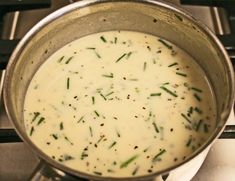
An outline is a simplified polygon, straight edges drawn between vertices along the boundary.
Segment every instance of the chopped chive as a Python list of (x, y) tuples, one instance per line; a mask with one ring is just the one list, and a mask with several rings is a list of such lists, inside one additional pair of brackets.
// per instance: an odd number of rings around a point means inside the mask
[(142, 151), (144, 152), (144, 153), (148, 151), (150, 147), (148, 147)]
[(69, 57), (67, 61), (64, 63), (67, 64), (73, 59), (73, 56)]
[(72, 145), (74, 144), (69, 140), (67, 136), (64, 136), (64, 139), (70, 143)]
[(115, 146), (117, 142), (115, 141), (109, 146), (109, 150), (110, 149), (114, 146)]
[(206, 124), (204, 124), (204, 132), (207, 133), (209, 132), (208, 127), (208, 125)]
[(161, 96), (161, 93), (151, 93), (150, 96)]
[(69, 155), (65, 154), (64, 156), (63, 154), (64, 160), (65, 161), (73, 160), (75, 158)]
[(105, 100), (107, 100), (105, 96), (101, 93), (100, 92), (100, 96)]
[(192, 106), (188, 109), (188, 113), (191, 114), (192, 114), (194, 109), (193, 108)]
[(105, 95), (105, 97), (109, 96), (114, 93), (113, 91)]
[(168, 66), (168, 67), (172, 67), (176, 65), (178, 65), (178, 63), (176, 62), (174, 63), (173, 63), (169, 65)]
[(83, 159), (89, 156), (88, 155), (86, 152), (88, 148), (87, 146), (86, 149), (85, 147), (81, 155), (81, 160), (85, 160)]
[(59, 58), (57, 62), (60, 63), (64, 58), (64, 57), (63, 55), (60, 59)]
[(31, 137), (34, 131), (35, 131), (33, 126), (32, 126), (30, 131), (30, 135)]
[(99, 143), (103, 140), (104, 136), (103, 134), (97, 142), (98, 143)]
[(70, 87), (70, 78), (68, 76), (67, 80), (67, 84), (65, 85), (67, 85), (67, 89), (71, 88)]
[(198, 114), (202, 114), (202, 110), (201, 110), (197, 107), (194, 108), (194, 109)]
[(186, 145), (188, 147), (191, 145), (192, 141), (192, 137), (190, 137)]
[(128, 52), (130, 53), (127, 53), (126, 59), (128, 59), (130, 57), (133, 52)]
[(169, 85), (171, 83), (167, 82), (165, 83), (161, 84), (163, 85)]
[(160, 161), (162, 159), (158, 158), (166, 152), (166, 150), (164, 149), (162, 150), (158, 153), (158, 154), (153, 157), (152, 162)]
[(137, 171), (138, 173), (139, 167), (138, 165), (133, 171), (132, 174), (133, 176), (136, 175)]
[(152, 123), (152, 124), (154, 128), (154, 130), (157, 132), (155, 133), (159, 133), (159, 130), (155, 122)]
[(93, 173), (97, 175), (100, 175), (101, 177), (102, 173), (100, 172), (94, 171)]
[(39, 125), (46, 119), (43, 117), (41, 117), (38, 122), (37, 125)]
[(172, 46), (170, 45), (165, 41), (161, 39), (158, 39), (159, 43), (160, 42), (169, 49), (172, 49)]
[(114, 173), (114, 171), (110, 169), (108, 169), (107, 172), (112, 173)]
[(60, 125), (60, 130), (63, 130), (64, 129), (63, 122), (61, 122)]
[(147, 66), (147, 64), (148, 63), (144, 62), (143, 71), (145, 71)]
[(120, 61), (122, 58), (126, 56), (126, 53), (123, 54), (123, 55), (119, 57), (116, 61), (116, 63)]
[(94, 112), (97, 116), (98, 118), (100, 116), (98, 112), (95, 110)]
[(120, 167), (121, 169), (126, 167), (132, 162), (137, 159), (139, 155), (135, 155), (133, 156), (121, 164)]
[(118, 137), (121, 137), (120, 133), (117, 129), (116, 132), (116, 133)]
[(200, 119), (197, 124), (195, 130), (198, 131), (199, 130), (201, 125), (203, 121), (204, 120)]
[(109, 78), (113, 78), (114, 77), (113, 73), (110, 73), (110, 75), (104, 74), (101, 75), (104, 77)]
[(194, 87), (191, 87), (191, 89), (198, 92), (202, 92), (202, 90)]
[(94, 51), (97, 57), (100, 58), (101, 58), (100, 54), (96, 51)]
[(83, 115), (77, 122), (78, 123), (82, 121), (84, 117)]
[(85, 49), (91, 50), (95, 50), (97, 48), (92, 47), (88, 47)]
[(96, 97), (92, 96), (92, 103), (94, 106), (95, 102), (95, 98)]
[(105, 43), (108, 41), (103, 37), (105, 36), (100, 36), (100, 39)]
[(101, 57), (97, 51), (96, 52), (96, 48), (92, 47), (89, 47), (85, 49), (92, 50), (93, 50), (95, 54), (98, 58), (102, 58)]
[(56, 134), (52, 134), (52, 136), (56, 141), (58, 138), (58, 136)]
[(187, 122), (191, 123), (191, 122), (187, 116), (185, 114), (181, 113), (181, 115)]
[(182, 73), (178, 72), (176, 72), (176, 74), (184, 77), (187, 77), (187, 74)]
[(89, 125), (90, 136), (93, 137), (93, 132), (91, 127)]
[(175, 97), (178, 97), (178, 95), (176, 95), (176, 94), (165, 87), (163, 86), (160, 87), (160, 88), (165, 91), (171, 95)]
[(35, 121), (36, 119), (40, 114), (40, 112), (34, 112), (34, 116), (31, 122), (31, 123)]
[(114, 38), (114, 42), (116, 45), (117, 41), (117, 37)]
[(196, 93), (195, 94), (194, 92), (194, 96), (200, 103), (201, 99)]

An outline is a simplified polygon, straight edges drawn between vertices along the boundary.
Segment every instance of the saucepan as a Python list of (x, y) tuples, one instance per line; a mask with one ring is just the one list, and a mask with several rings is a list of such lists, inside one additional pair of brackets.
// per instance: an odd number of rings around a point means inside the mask
[[(35, 153), (43, 161), (38, 172), (31, 178), (38, 181), (47, 178), (51, 180), (61, 180), (65, 179), (72, 180), (162, 180), (190, 180), (202, 164), (211, 146), (222, 132), (224, 128), (233, 104), (234, 98), (234, 75), (230, 60), (223, 46), (212, 32), (204, 25), (183, 10), (175, 6), (161, 1), (145, 0), (85, 0), (69, 5), (51, 14), (42, 20), (31, 29), (23, 38), (15, 49), (7, 66), (4, 83), (4, 99), (6, 111), (16, 130), (22, 139)], [(179, 46), (191, 55), (196, 60), (198, 65), (204, 70), (215, 94), (217, 114), (216, 121), (216, 127), (211, 135), (204, 144), (183, 162), (166, 169), (144, 176), (125, 178), (111, 178), (91, 175), (74, 170), (63, 165), (57, 162), (45, 154), (30, 140), (25, 131), (23, 113), (23, 107), (26, 91), (30, 81), (35, 73), (43, 62), (51, 55), (60, 48), (74, 40), (89, 34), (111, 30), (126, 30), (143, 32), (164, 38)]]

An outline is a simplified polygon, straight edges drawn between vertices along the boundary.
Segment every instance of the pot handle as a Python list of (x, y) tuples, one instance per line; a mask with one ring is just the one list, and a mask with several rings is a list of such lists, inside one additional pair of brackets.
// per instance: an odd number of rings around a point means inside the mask
[(43, 161), (41, 160), (39, 164), (37, 166), (28, 180), (29, 181), (63, 181), (89, 181), (86, 179), (81, 179), (77, 177), (76, 178), (65, 173), (59, 170), (54, 168), (47, 164)]

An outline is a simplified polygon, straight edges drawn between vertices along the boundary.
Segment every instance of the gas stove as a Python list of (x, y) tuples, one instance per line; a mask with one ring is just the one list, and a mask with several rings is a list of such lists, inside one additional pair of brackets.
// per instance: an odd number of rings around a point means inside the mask
[[(6, 65), (10, 55), (16, 45), (28, 30), (45, 16), (59, 8), (73, 2), (73, 0), (10, 0), (0, 0), (0, 68), (3, 69)], [(2, 97), (2, 86), (4, 75), (4, 69), (0, 73), (0, 154), (0, 180), (5, 181), (22, 181), (29, 180), (31, 174), (32, 174), (39, 163), (39, 160), (25, 144), (20, 139), (15, 132), (5, 113)], [(166, 0), (169, 2), (177, 4), (192, 14), (198, 19), (208, 26), (220, 39), (226, 48), (230, 55), (234, 67), (235, 60), (235, 1), (229, 0), (224, 1), (210, 0)], [(226, 133), (220, 136), (221, 139), (217, 140), (210, 151), (204, 163), (192, 181), (230, 181), (235, 179), (235, 158), (234, 154), (235, 150), (235, 132), (232, 132), (235, 122), (234, 112), (232, 112), (229, 118), (228, 125), (233, 125), (227, 128)]]

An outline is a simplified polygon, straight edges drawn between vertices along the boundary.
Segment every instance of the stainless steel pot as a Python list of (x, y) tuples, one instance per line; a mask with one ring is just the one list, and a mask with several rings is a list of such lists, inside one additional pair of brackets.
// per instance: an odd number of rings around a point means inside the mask
[[(197, 171), (203, 162), (212, 144), (220, 134), (224, 127), (232, 107), (234, 96), (234, 79), (233, 70), (229, 58), (221, 44), (209, 29), (184, 11), (172, 5), (157, 1), (148, 0), (85, 0), (67, 6), (53, 13), (41, 21), (28, 32), (15, 49), (8, 64), (4, 83), (4, 98), (6, 110), (9, 117), (21, 137), (45, 164), (40, 167), (44, 176), (54, 180), (66, 178), (73, 179), (83, 178), (91, 180), (161, 180), (163, 175), (169, 174), (167, 180), (175, 180), (175, 178), (186, 179), (190, 179)], [(33, 75), (44, 61), (57, 50), (66, 44), (80, 37), (90, 34), (110, 30), (127, 30), (138, 31), (147, 33), (162, 37), (174, 43), (189, 53), (193, 57), (206, 73), (214, 91), (217, 107), (217, 126), (213, 133), (204, 145), (183, 162), (177, 165), (150, 175), (133, 178), (108, 178), (89, 175), (66, 167), (55, 161), (43, 153), (43, 151), (36, 147), (28, 137), (25, 131), (23, 115), (23, 107), (26, 90)], [(34, 178), (41, 179), (44, 177), (38, 173)]]

